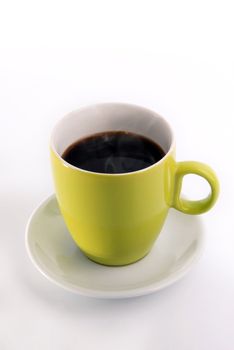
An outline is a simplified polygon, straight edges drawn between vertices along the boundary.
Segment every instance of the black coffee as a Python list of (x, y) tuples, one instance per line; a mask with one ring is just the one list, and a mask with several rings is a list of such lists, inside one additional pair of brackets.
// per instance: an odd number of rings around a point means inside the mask
[(114, 174), (119, 173), (127, 173), (143, 169), (157, 162), (164, 157), (165, 153), (159, 145), (147, 138), (137, 134), (121, 131), (112, 131), (95, 134), (77, 141), (68, 147), (63, 154), (62, 158), (72, 165), (79, 168), (93, 172)]

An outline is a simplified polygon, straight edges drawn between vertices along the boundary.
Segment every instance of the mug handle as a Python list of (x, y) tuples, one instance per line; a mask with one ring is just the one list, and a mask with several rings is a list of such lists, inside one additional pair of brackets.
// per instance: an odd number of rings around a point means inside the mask
[[(184, 213), (189, 214), (201, 214), (209, 210), (215, 203), (217, 199), (219, 192), (219, 182), (216, 175), (212, 169), (207, 165), (199, 162), (191, 161), (184, 162), (178, 162), (176, 165), (175, 180), (174, 195), (172, 203), (172, 207)], [(188, 200), (180, 196), (182, 185), (183, 177), (188, 174), (195, 174), (204, 178), (209, 184), (211, 188), (211, 192), (206, 198), (199, 200), (194, 201), (192, 200)]]

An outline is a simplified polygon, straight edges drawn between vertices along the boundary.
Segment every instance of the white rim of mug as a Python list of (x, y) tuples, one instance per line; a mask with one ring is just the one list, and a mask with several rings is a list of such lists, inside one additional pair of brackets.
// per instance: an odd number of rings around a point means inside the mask
[[(129, 176), (133, 174), (141, 173), (158, 166), (172, 153), (175, 146), (175, 140), (173, 131), (168, 121), (163, 117), (156, 112), (148, 108), (133, 104), (117, 102), (108, 102), (104, 103), (99, 103), (87, 105), (79, 108), (67, 114), (63, 117), (57, 122), (52, 130), (50, 141), (50, 146), (55, 154), (66, 167), (89, 174), (93, 174), (103, 176), (110, 176), (114, 177), (119, 176)], [(155, 163), (145, 168), (138, 170), (126, 173), (119, 173), (115, 174), (111, 173), (102, 173), (90, 171), (74, 166), (69, 163), (63, 159), (57, 151), (54, 142), (54, 136), (57, 128), (61, 121), (65, 120), (70, 118), (71, 114), (80, 112), (91, 107), (99, 107), (103, 106), (104, 107), (109, 105), (124, 106), (138, 108), (143, 111), (152, 113), (155, 117), (162, 120), (166, 125), (170, 132), (171, 136), (171, 144), (169, 149), (161, 159)]]

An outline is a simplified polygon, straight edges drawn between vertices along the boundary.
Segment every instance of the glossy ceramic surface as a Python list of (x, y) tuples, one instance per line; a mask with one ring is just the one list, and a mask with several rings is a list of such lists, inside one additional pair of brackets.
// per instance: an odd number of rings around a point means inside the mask
[[(113, 103), (89, 106), (73, 112), (65, 117), (58, 123), (53, 132), (51, 142), (51, 158), (56, 194), (60, 209), (70, 233), (81, 250), (91, 259), (104, 265), (126, 265), (141, 259), (149, 252), (162, 229), (170, 207), (173, 207), (187, 214), (199, 214), (208, 210), (215, 203), (218, 192), (218, 181), (214, 173), (207, 165), (196, 162), (187, 162), (175, 163), (175, 145), (173, 133), (168, 123), (158, 114), (145, 108), (133, 105)], [(123, 130), (138, 133), (150, 138), (160, 145), (166, 154), (160, 161), (147, 168), (135, 172), (123, 174), (103, 174), (86, 171), (75, 167), (63, 160), (61, 156), (66, 147), (78, 139), (96, 132), (103, 132), (109, 130)], [(199, 201), (191, 201), (181, 198), (180, 194), (183, 176), (190, 173), (202, 176), (210, 183), (211, 193), (206, 199)]]
[(26, 244), (29, 255), (33, 263), (43, 275), (58, 285), (70, 291), (91, 297), (108, 298), (121, 298), (138, 296), (154, 292), (172, 284), (185, 275), (200, 256), (204, 235), (200, 218), (196, 216), (187, 216), (174, 210), (170, 210), (166, 223), (158, 239), (149, 254), (141, 260), (131, 265), (119, 267), (109, 267), (97, 264), (88, 259), (80, 250), (70, 236), (59, 209), (55, 196), (51, 196), (40, 205), (33, 213), (28, 223), (26, 233)]

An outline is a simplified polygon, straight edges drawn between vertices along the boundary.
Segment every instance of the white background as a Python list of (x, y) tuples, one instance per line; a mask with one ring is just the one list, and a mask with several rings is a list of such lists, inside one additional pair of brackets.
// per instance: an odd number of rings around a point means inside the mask
[[(234, 55), (233, 38), (234, 28), (231, 1), (101, 1), (0, 1), (0, 174), (0, 216), (1, 222), (0, 239), (0, 350), (48, 349), (65, 350), (73, 349), (182, 350), (232, 350), (234, 346), (234, 233), (233, 225), (234, 167)], [(176, 134), (178, 160), (197, 160), (209, 163), (216, 171), (220, 179), (221, 193), (218, 203), (212, 211), (202, 216), (206, 232), (206, 245), (204, 255), (188, 276), (173, 286), (153, 295), (128, 300), (110, 301), (90, 299), (71, 294), (53, 285), (37, 272), (27, 257), (24, 245), (24, 232), (27, 219), (34, 207), (53, 191), (48, 152), (49, 135), (54, 123), (67, 112), (86, 104), (105, 101), (119, 101), (139, 104), (154, 109), (170, 121)], [(208, 189), (205, 185), (194, 178), (186, 182), (185, 191), (196, 198)]]

